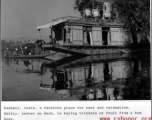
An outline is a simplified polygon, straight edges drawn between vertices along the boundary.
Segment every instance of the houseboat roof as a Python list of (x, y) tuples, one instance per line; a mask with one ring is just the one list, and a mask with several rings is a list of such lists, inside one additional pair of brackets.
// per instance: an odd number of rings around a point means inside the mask
[(43, 28), (50, 28), (54, 26), (58, 25), (62, 23), (64, 23), (68, 25), (73, 25), (88, 26), (96, 26), (111, 27), (122, 27), (123, 25), (123, 23), (117, 22), (113, 20), (106, 20), (102, 21), (104, 20), (96, 21), (92, 21), (94, 20), (88, 21), (87, 19), (87, 21), (83, 18), (76, 17), (70, 16), (64, 16), (66, 17), (62, 17), (55, 19), (52, 20), (52, 23), (46, 24), (47, 25), (38, 26), (37, 29), (39, 30)]
[(43, 25), (37, 27), (37, 31), (38, 30), (45, 28), (51, 28), (51, 27), (59, 24), (65, 22), (69, 20), (73, 20), (80, 19), (79, 17), (69, 16), (64, 16), (66, 17), (62, 17), (54, 19), (53, 19), (51, 23)]
[(67, 21), (70, 20), (76, 20), (80, 19), (80, 17), (68, 16), (64, 16), (66, 17), (62, 17), (55, 19), (52, 20), (52, 26), (54, 26)]
[(64, 23), (68, 25), (72, 25), (87, 26), (96, 26), (111, 27), (122, 27), (123, 25), (124, 24), (113, 20), (102, 20), (98, 21), (90, 20), (86, 20), (83, 18), (74, 17), (70, 16), (65, 16), (67, 17), (63, 17), (55, 19), (54, 19), (52, 23), (52, 27), (58, 25), (62, 23)]
[(123, 23), (117, 22), (113, 20), (108, 20), (104, 21), (106, 20), (102, 21), (87, 21), (83, 19), (79, 19), (75, 20), (69, 20), (65, 23), (69, 25), (73, 25), (88, 26), (95, 26), (110, 27), (122, 27), (123, 25)]

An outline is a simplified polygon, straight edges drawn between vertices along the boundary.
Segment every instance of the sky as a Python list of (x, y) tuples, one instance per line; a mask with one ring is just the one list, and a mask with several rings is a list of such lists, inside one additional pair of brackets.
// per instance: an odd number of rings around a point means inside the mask
[[(69, 16), (74, 16), (79, 17), (80, 15), (81, 14), (73, 9), (74, 4), (74, 0), (1, 0), (1, 34), (2, 38), (0, 39), (12, 39), (24, 37), (32, 37), (39, 38), (39, 33), (36, 28), (38, 26), (50, 23), (52, 20), (53, 19), (61, 17), (71, 15)], [(49, 36), (50, 30), (48, 29), (43, 29), (41, 35), (44, 36)]]

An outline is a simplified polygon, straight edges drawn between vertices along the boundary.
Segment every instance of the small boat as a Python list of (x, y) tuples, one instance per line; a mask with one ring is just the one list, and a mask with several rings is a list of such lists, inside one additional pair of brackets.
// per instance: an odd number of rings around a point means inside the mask
[(41, 48), (38, 46), (37, 41), (30, 41), (32, 42), (27, 42), (17, 45), (14, 51), (9, 51), (9, 48), (6, 49), (3, 56), (1, 57), (6, 58), (14, 58), (21, 59), (28, 58), (32, 59), (39, 58), (44, 58), (48, 56), (56, 54), (56, 52), (45, 51), (43, 47)]
[(50, 53), (45, 53), (45, 54), (31, 55), (25, 55), (13, 56), (14, 55), (10, 56), (2, 56), (5, 58), (16, 58), (21, 59), (24, 58), (22, 59), (27, 58), (33, 59), (32, 58), (34, 59), (37, 58), (44, 58), (51, 55), (54, 55)]

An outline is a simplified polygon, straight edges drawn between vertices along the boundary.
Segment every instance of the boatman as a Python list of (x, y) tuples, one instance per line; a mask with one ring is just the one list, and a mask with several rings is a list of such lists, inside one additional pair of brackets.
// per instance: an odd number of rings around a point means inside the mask
[(54, 46), (56, 42), (54, 37), (51, 35), (49, 37), (51, 41), (50, 43)]

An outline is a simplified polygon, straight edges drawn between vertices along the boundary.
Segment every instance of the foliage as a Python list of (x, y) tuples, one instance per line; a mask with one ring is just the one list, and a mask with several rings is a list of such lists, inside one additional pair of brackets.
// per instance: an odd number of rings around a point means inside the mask
[(126, 81), (126, 86), (123, 90), (123, 98), (126, 100), (146, 100), (144, 99), (149, 100), (151, 99), (151, 91), (150, 93), (151, 89), (150, 82), (150, 77), (142, 76), (140, 76), (141, 74), (137, 75), (139, 76), (141, 77), (135, 77), (131, 78)]
[(7, 48), (8, 42), (6, 40), (2, 40), (1, 42), (2, 48)]
[(1, 42), (2, 42), (2, 49), (5, 49), (10, 47), (16, 43), (12, 40), (10, 40), (8, 41), (3, 39)]
[(75, 0), (74, 3), (74, 8), (73, 6), (74, 10), (78, 10), (76, 11), (80, 12), (81, 16), (83, 16), (83, 9), (87, 7), (88, 9), (88, 7), (91, 8), (98, 8), (100, 13), (100, 16), (102, 16), (102, 6), (103, 6), (102, 2), (97, 1), (93, 0)]
[(1, 39), (2, 51), (3, 54), (3, 51), (7, 49), (8, 47), (10, 50), (14, 50), (16, 46), (17, 47), (20, 45), (18, 44), (22, 42), (20, 41), (16, 41), (9, 39), (11, 40), (7, 40), (3, 39), (2, 41)]
[(146, 39), (148, 38), (146, 37), (150, 35), (150, 0), (115, 0), (114, 5), (117, 10), (118, 15), (118, 19), (122, 22), (124, 23), (124, 28), (129, 30), (131, 32), (134, 44), (135, 43), (137, 43), (137, 34), (139, 34)]

